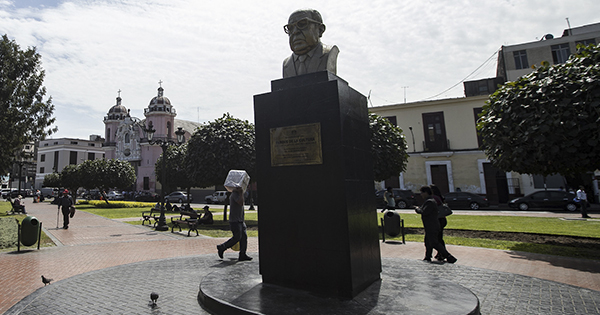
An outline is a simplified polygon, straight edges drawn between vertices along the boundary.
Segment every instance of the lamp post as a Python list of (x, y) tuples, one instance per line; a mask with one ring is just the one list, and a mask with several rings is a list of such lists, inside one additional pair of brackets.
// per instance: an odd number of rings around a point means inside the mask
[(162, 186), (161, 193), (161, 207), (160, 216), (155, 230), (160, 231), (164, 231), (168, 230), (165, 215), (165, 203), (164, 199), (165, 197), (164, 193), (166, 180), (166, 150), (168, 146), (175, 145), (181, 145), (185, 140), (184, 138), (185, 132), (182, 127), (178, 127), (178, 129), (175, 133), (177, 137), (177, 142), (173, 141), (169, 137), (162, 139), (153, 139), (155, 131), (156, 131), (153, 127), (151, 120), (149, 124), (144, 130), (147, 135), (148, 141), (150, 145), (158, 145), (162, 148), (161, 177), (161, 182)]

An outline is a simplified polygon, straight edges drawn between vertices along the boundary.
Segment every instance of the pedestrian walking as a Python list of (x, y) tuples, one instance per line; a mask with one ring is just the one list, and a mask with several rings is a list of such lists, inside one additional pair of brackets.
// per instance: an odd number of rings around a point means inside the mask
[(252, 257), (247, 256), (246, 252), (247, 248), (247, 227), (244, 220), (244, 202), (243, 189), (239, 187), (234, 188), (230, 197), (230, 215), (229, 220), (230, 228), (233, 234), (233, 236), (224, 243), (217, 246), (218, 254), (221, 259), (223, 258), (223, 254), (227, 249), (232, 247), (239, 242), (240, 248), (238, 261), (252, 260)]
[(581, 214), (582, 214), (582, 218), (590, 218), (587, 213), (587, 197), (586, 193), (584, 189), (584, 186), (580, 185), (579, 189), (576, 193), (577, 198), (580, 204)]
[(69, 217), (71, 212), (71, 208), (74, 204), (74, 202), (67, 189), (66, 188), (63, 192), (63, 196), (59, 198), (58, 205), (58, 210), (62, 210), (63, 218), (63, 229), (68, 229), (69, 222), (70, 224)]
[(438, 219), (438, 207), (432, 192), (431, 187), (427, 186), (424, 186), (420, 188), (421, 197), (422, 195), (424, 201), (423, 206), (415, 208), (415, 211), (421, 215), (425, 233), (424, 241), (426, 250), (424, 261), (432, 262), (431, 260), (433, 249), (436, 249), (443, 259), (450, 263), (454, 263), (458, 260), (449, 253), (443, 245), (439, 243), (439, 237), (440, 227)]

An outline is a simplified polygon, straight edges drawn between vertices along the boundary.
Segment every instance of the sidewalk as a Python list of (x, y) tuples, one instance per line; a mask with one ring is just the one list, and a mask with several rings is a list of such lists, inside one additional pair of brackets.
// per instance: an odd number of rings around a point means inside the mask
[[(193, 297), (197, 292), (199, 277), (211, 269), (195, 270), (205, 266), (231, 266), (235, 254), (230, 251), (225, 253), (225, 261), (219, 260), (216, 254), (216, 245), (223, 242), (223, 238), (188, 237), (183, 234), (155, 231), (147, 226), (135, 226), (79, 211), (72, 220), (68, 230), (56, 229), (57, 207), (47, 203), (35, 204), (27, 203), (28, 212), (43, 222), (44, 229), (55, 238), (59, 246), (20, 253), (0, 253), (0, 313), (4, 313), (15, 304), (26, 309), (37, 307), (34, 301), (43, 302), (41, 295), (57, 290), (74, 290), (66, 284), (82, 281), (99, 275), (91, 272), (99, 273), (110, 280), (99, 287), (104, 291), (118, 290), (124, 298), (130, 297), (133, 301), (139, 292), (115, 286), (121, 281), (146, 288), (157, 281), (157, 274), (171, 282), (182, 277), (173, 267), (188, 268), (191, 276), (189, 289), (182, 289), (179, 282), (175, 284), (176, 290), (190, 290)], [(536, 303), (563, 303), (568, 298), (559, 294), (567, 294), (573, 299), (583, 298), (572, 303), (585, 304), (587, 313), (600, 314), (600, 262), (555, 256), (456, 246), (448, 246), (449, 251), (459, 259), (456, 265), (425, 264), (421, 261), (424, 251), (422, 243), (410, 243), (404, 244), (381, 244), (382, 257), (392, 259), (411, 268), (424, 268), (434, 273), (449, 272), (448, 276), (466, 280), (468, 287), (475, 292), (482, 289), (491, 290), (496, 286), (513, 294), (523, 294), (510, 290), (515, 283), (498, 283), (499, 279), (506, 279), (505, 273), (509, 273), (522, 284), (538, 283), (542, 279), (559, 282), (544, 284), (555, 288), (560, 293), (552, 292)], [(249, 238), (248, 253), (258, 259), (258, 238)], [(482, 283), (472, 278), (483, 273), (490, 276), (494, 283)], [(52, 284), (42, 289), (41, 275), (55, 279)], [(491, 298), (480, 297), (482, 307), (495, 305)], [(157, 258), (167, 262), (163, 271)], [(485, 296), (500, 293), (486, 291)], [(91, 314), (95, 310), (87, 305)], [(114, 277), (125, 277), (120, 280)]]

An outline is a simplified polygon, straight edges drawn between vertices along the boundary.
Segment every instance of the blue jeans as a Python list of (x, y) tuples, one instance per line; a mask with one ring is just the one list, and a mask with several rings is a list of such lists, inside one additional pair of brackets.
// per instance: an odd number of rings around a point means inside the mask
[(233, 234), (233, 236), (224, 243), (222, 244), (226, 249), (230, 248), (238, 242), (240, 243), (240, 251), (239, 255), (242, 256), (246, 255), (247, 245), (247, 231), (246, 233), (247, 228), (245, 222), (230, 222), (230, 228)]

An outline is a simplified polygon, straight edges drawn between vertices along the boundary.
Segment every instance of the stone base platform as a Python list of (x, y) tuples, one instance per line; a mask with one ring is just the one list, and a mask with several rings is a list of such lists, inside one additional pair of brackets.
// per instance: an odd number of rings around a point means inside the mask
[(469, 290), (458, 284), (407, 269), (402, 269), (397, 266), (385, 266), (391, 262), (383, 259), (383, 270), (380, 281), (375, 283), (351, 300), (341, 300), (316, 296), (311, 293), (262, 283), (262, 279), (259, 273), (259, 265), (257, 261), (238, 263), (232, 268), (226, 268), (209, 274), (202, 279), (198, 296), (200, 305), (213, 314), (365, 314), (480, 314), (479, 299)]

